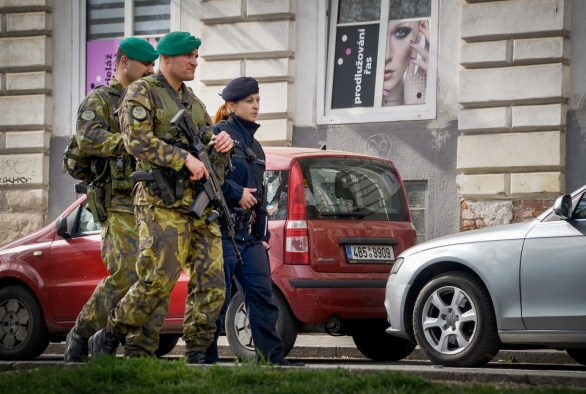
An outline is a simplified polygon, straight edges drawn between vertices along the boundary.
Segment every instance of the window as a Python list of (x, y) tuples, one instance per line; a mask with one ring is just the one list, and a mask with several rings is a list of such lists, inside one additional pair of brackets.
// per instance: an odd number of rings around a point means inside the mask
[(119, 43), (125, 36), (138, 36), (147, 39), (156, 48), (157, 38), (171, 31), (173, 16), (179, 13), (178, 5), (172, 4), (172, 0), (87, 0), (86, 8), (87, 22), (86, 73), (86, 94), (98, 85), (107, 85), (115, 74), (115, 55), (118, 49)]
[(412, 222), (416, 229), (418, 241), (418, 244), (426, 240), (426, 198), (427, 186), (426, 182), (404, 182), (406, 190), (409, 208), (411, 215)]
[(88, 233), (100, 231), (101, 227), (99, 222), (94, 222), (93, 215), (89, 210), (85, 202), (79, 209), (78, 221), (75, 227), (75, 235), (85, 235)]
[(267, 205), (266, 207), (269, 221), (274, 220), (287, 220), (287, 214), (288, 190), (289, 171), (265, 171), (264, 176), (264, 180), (267, 196)]
[(402, 189), (394, 168), (387, 163), (369, 160), (355, 159), (306, 159), (298, 161), (301, 166), (306, 185), (305, 191), (307, 216), (307, 220), (340, 220), (402, 221), (406, 220), (406, 205), (404, 201)]
[(171, 0), (87, 0), (87, 41), (122, 38), (126, 36), (150, 36), (164, 34), (171, 31)]
[(355, 123), (403, 120), (434, 119), (436, 114), (437, 32), (438, 0), (332, 0), (329, 17), (326, 73), (317, 82), (326, 86), (323, 92), (324, 106), (320, 109), (318, 123)]
[(586, 193), (584, 193), (579, 200), (577, 205), (574, 210), (572, 217), (572, 219), (586, 219)]

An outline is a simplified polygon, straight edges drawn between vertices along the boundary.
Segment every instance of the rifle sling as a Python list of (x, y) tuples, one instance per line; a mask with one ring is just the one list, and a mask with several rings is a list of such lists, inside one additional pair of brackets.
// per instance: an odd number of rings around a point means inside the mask
[[(179, 110), (184, 109), (186, 109), (184, 104), (181, 103), (177, 97), (177, 95), (175, 91), (171, 88), (169, 84), (165, 78), (162, 74), (157, 74), (155, 78), (160, 82), (167, 91), (177, 105)], [(186, 91), (183, 91), (183, 95), (185, 95)]]

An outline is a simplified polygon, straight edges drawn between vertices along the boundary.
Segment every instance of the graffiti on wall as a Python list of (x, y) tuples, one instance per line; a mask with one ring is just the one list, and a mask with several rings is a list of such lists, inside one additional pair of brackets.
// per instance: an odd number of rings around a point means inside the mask
[(42, 165), (43, 167), (42, 155), (8, 155), (4, 156), (0, 156), (0, 184), (5, 185), (13, 185), (35, 183), (40, 183), (42, 180), (40, 176)]
[(392, 146), (392, 142), (390, 137), (385, 134), (378, 134), (370, 136), (366, 141), (364, 148), (364, 153), (368, 155), (389, 159)]

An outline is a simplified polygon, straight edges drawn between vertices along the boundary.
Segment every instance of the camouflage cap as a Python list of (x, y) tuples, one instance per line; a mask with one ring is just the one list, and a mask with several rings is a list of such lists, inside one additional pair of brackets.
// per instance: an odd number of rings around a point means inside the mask
[(141, 38), (135, 37), (127, 37), (121, 41), (119, 45), (121, 50), (131, 59), (136, 60), (143, 62), (153, 62), (160, 56), (150, 43), (146, 40)]
[(157, 53), (168, 56), (176, 56), (188, 53), (199, 48), (201, 44), (201, 40), (193, 36), (187, 32), (175, 31), (169, 33), (162, 37), (157, 46)]

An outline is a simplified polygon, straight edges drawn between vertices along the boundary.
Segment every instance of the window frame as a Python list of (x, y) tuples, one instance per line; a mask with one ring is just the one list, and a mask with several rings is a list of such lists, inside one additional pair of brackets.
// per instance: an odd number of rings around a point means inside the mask
[[(318, 59), (317, 102), (316, 123), (322, 124), (371, 123), (376, 122), (422, 120), (436, 119), (437, 109), (437, 67), (438, 59), (437, 52), (439, 12), (439, 0), (431, 0), (431, 14), (429, 21), (431, 35), (427, 77), (427, 99), (425, 104), (392, 106), (382, 107), (382, 86), (385, 60), (384, 56), (378, 56), (374, 102), (380, 106), (337, 109), (331, 109), (331, 101), (333, 86), (334, 55), (336, 39), (337, 17), (339, 0), (331, 0), (331, 9), (328, 9), (328, 0), (319, 0), (318, 29), (318, 49), (317, 53), (322, 55)], [(381, 45), (386, 47), (386, 28), (381, 27), (388, 22), (390, 0), (381, 0), (381, 14), (379, 34), (379, 54), (382, 53)]]

